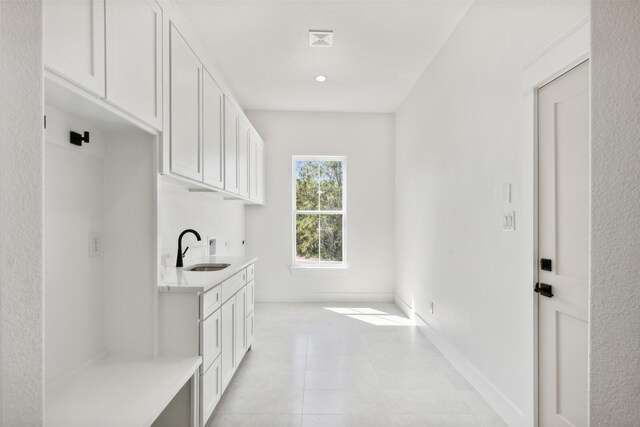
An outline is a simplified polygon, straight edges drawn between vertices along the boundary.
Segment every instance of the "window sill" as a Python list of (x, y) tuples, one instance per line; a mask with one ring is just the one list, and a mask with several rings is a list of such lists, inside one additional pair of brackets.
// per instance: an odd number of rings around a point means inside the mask
[(349, 268), (348, 264), (343, 264), (339, 265), (308, 265), (310, 266), (302, 265), (291, 265), (290, 270), (292, 274), (307, 273), (333, 273), (348, 272)]

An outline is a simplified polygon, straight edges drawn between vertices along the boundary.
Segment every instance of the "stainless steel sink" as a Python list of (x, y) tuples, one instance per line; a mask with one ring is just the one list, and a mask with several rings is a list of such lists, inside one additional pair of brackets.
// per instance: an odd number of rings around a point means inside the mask
[(184, 271), (209, 272), (222, 270), (230, 266), (230, 264), (222, 263), (206, 263), (204, 264), (197, 264), (184, 268)]

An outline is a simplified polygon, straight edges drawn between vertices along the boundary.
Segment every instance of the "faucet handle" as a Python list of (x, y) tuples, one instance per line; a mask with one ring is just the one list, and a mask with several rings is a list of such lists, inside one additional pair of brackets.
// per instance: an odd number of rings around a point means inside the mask
[(181, 255), (183, 259), (185, 256), (185, 255), (189, 249), (189, 247), (187, 246), (184, 251), (183, 251)]

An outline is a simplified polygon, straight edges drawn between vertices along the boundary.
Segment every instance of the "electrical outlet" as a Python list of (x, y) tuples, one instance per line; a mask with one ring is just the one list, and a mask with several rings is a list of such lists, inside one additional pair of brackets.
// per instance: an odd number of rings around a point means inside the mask
[(432, 300), (430, 303), (430, 312), (432, 316), (434, 313), (434, 303)]
[(96, 257), (102, 255), (102, 240), (101, 236), (99, 232), (91, 232), (89, 242), (89, 257)]

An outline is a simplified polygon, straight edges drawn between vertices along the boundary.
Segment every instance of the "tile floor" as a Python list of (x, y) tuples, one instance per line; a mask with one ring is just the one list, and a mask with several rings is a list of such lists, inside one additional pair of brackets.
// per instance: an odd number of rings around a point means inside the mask
[(255, 306), (255, 340), (210, 421), (208, 427), (299, 427), (478, 426), (502, 426), (506, 425), (473, 388), (393, 304), (282, 304), (262, 303)]

